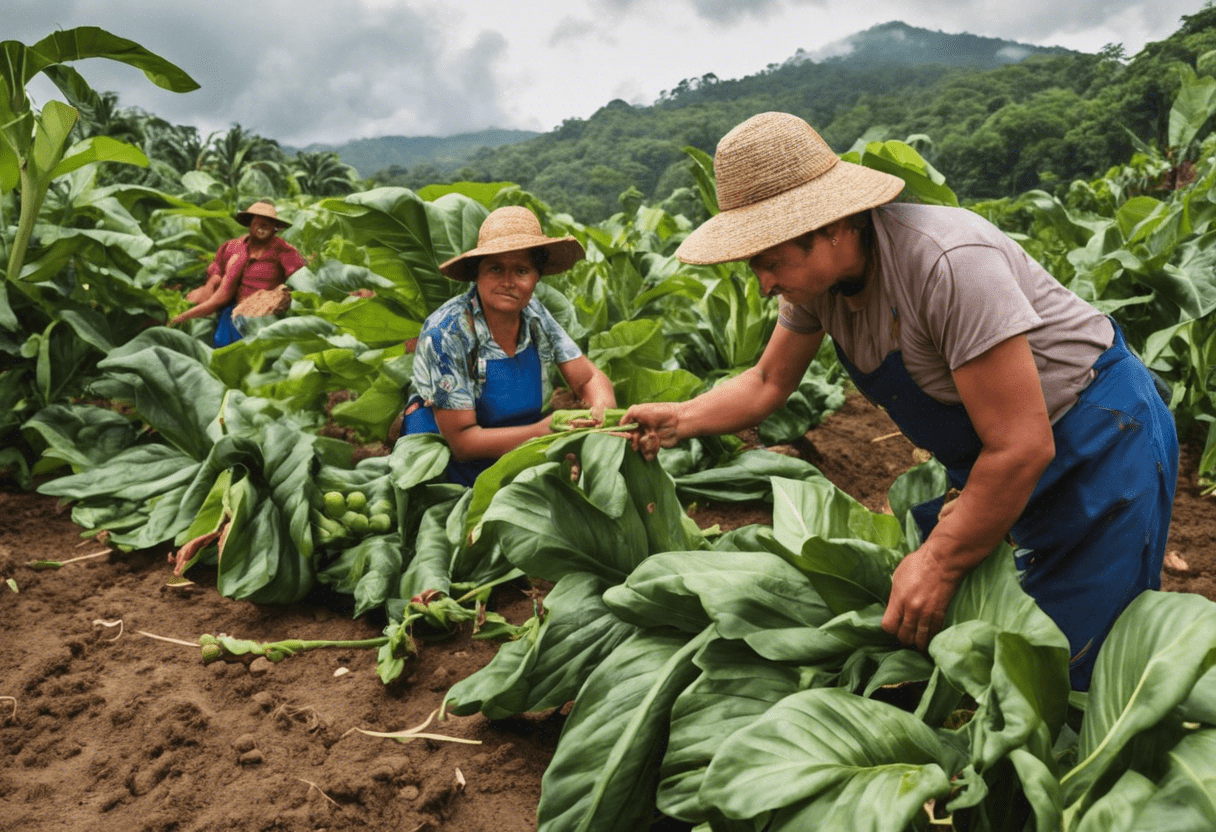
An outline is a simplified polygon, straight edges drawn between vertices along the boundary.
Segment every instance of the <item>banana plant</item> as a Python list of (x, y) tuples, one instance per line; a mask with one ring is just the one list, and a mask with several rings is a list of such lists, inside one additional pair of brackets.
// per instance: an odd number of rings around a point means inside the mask
[[(30, 46), (14, 40), (0, 43), (4, 56), (0, 72), (0, 195), (21, 187), (21, 213), (7, 265), (8, 281), (18, 282), (36, 218), (52, 180), (91, 162), (116, 161), (145, 165), (148, 159), (137, 147), (98, 135), (77, 144), (68, 155), (68, 142), (80, 112), (64, 102), (52, 100), (35, 113), (25, 87), (39, 73), (45, 74), (61, 89), (77, 89), (83, 82), (79, 75), (64, 63), (91, 58), (108, 58), (142, 69), (154, 84), (176, 92), (188, 92), (200, 86), (180, 68), (131, 41), (96, 27), (80, 27), (54, 33)], [(15, 318), (5, 304), (0, 312), (12, 329), (17, 327)]]

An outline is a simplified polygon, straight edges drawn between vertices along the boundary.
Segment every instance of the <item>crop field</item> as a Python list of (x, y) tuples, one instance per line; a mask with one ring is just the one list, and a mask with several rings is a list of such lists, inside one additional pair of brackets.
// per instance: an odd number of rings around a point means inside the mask
[[(688, 441), (646, 462), (620, 435), (568, 425), (507, 454), (467, 489), (441, 481), (450, 453), (437, 435), (394, 437), (422, 320), (462, 287), (439, 274), (438, 264), (475, 246), (481, 220), (503, 204), (532, 208), (549, 234), (577, 236), (588, 259), (538, 284), (537, 297), (613, 382), (619, 403), (686, 400), (754, 364), (775, 324), (776, 308), (743, 266), (683, 267), (674, 247), (716, 207), (711, 160), (690, 147), (687, 164), (699, 187), (659, 206), (622, 195), (622, 212), (589, 226), (507, 183), (360, 189), (325, 197), (292, 183), (275, 201), (308, 265), (290, 277), (290, 308), (250, 322), (243, 340), (212, 350), (207, 319), (169, 328), (220, 242), (240, 234), (233, 210), (276, 188), (274, 167), (224, 168), (213, 154), (179, 175), (131, 144), (73, 129), (97, 97), (70, 63), (95, 56), (131, 63), (165, 88), (186, 92), (194, 82), (169, 61), (99, 29), (73, 29), (31, 46), (6, 41), (0, 153), (6, 268), (0, 291), (0, 621), (0, 826), (6, 830), (624, 830), (968, 829), (1203, 829), (1216, 827), (1216, 378), (1216, 136), (1203, 131), (1216, 109), (1216, 78), (1184, 68), (1164, 149), (1150, 147), (1100, 178), (967, 207), (993, 220), (1073, 291), (1115, 319), (1161, 383), (1185, 444), (1163, 588), (1132, 603), (1100, 651), (1090, 692), (1069, 690), (1067, 639), (1022, 590), (1005, 544), (964, 579), (928, 652), (899, 648), (879, 627), (894, 568), (920, 541), (909, 507), (947, 489), (943, 467), (900, 437), (887, 417), (856, 394), (826, 344), (788, 403), (752, 432)], [(909, 143), (875, 140), (848, 158), (903, 177), (909, 201), (958, 205), (950, 186)], [(35, 109), (20, 91), (44, 72), (67, 97)], [(172, 189), (114, 177), (124, 169), (155, 171)], [(558, 388), (558, 409), (580, 406)]]

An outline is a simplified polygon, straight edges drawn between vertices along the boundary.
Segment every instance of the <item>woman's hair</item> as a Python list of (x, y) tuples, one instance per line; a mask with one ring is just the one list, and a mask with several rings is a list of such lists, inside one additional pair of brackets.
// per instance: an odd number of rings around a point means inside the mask
[[(526, 250), (527, 251), (538, 274), (542, 273), (550, 258), (550, 253), (547, 247), (540, 246)], [(480, 265), (485, 256), (470, 257), (462, 263), (465, 279), (471, 281), (477, 278)]]

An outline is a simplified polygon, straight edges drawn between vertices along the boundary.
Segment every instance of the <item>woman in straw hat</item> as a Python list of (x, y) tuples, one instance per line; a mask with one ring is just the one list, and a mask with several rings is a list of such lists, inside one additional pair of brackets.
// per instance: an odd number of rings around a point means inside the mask
[(208, 279), (203, 286), (187, 294), (187, 300), (197, 304), (169, 321), (171, 326), (193, 318), (220, 314), (213, 340), (214, 347), (226, 346), (242, 337), (233, 322), (232, 311), (238, 302), (261, 290), (274, 289), (285, 284), (288, 277), (306, 264), (298, 250), (276, 235), (278, 231), (290, 227), (290, 223), (278, 218), (275, 207), (269, 202), (259, 201), (235, 215), (237, 222), (249, 228), (249, 234), (223, 243), (207, 270)]
[(924, 542), (897, 567), (882, 627), (904, 643), (923, 649), (938, 630), (960, 579), (1009, 536), (1024, 586), (1069, 638), (1073, 687), (1086, 690), (1097, 650), (1115, 618), (1143, 589), (1158, 587), (1178, 463), (1175, 425), (1146, 368), (1130, 353), (1116, 324), (1062, 286), (998, 228), (966, 209), (891, 203), (903, 187), (899, 178), (841, 161), (805, 121), (787, 114), (765, 112), (736, 127), (719, 142), (715, 162), (720, 212), (689, 236), (676, 253), (687, 264), (748, 261), (766, 295), (780, 295), (779, 322), (757, 366), (688, 403), (634, 405), (623, 419), (643, 427), (633, 442), (647, 455), (687, 437), (734, 432), (759, 423), (793, 393), (827, 333), (857, 387), (885, 409), (911, 441), (936, 455), (961, 495), (942, 509), (942, 498), (914, 509)]
[(440, 271), (449, 278), (471, 282), (469, 290), (447, 301), (426, 319), (419, 338), (413, 366), (413, 392), (405, 413), (405, 434), (439, 432), (448, 443), (453, 457), (448, 469), (449, 481), (471, 486), (477, 475), (502, 455), (531, 438), (548, 433), (550, 418), (544, 416), (544, 391), (548, 368), (555, 364), (572, 392), (595, 411), (616, 406), (612, 382), (585, 355), (533, 294), (540, 276), (561, 273), (585, 256), (582, 246), (573, 237), (553, 238), (545, 236), (535, 215), (525, 207), (513, 206), (493, 210), (480, 227), (477, 247), (440, 265)]

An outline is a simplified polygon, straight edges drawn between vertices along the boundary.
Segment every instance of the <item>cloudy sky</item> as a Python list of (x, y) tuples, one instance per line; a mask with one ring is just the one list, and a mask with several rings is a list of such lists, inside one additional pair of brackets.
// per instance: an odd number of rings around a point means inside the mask
[[(449, 135), (494, 127), (548, 131), (570, 117), (586, 118), (613, 98), (646, 105), (682, 80), (712, 73), (725, 80), (752, 74), (803, 49), (811, 53), (869, 27), (894, 20), (927, 29), (980, 35), (1093, 52), (1110, 43), (1123, 43), (1128, 56), (1178, 30), (1181, 16), (1199, 12), (1205, 0), (1021, 0), (1015, 4), (976, 0), (315, 0), (238, 2), (230, 0), (5, 0), (0, 13), (0, 37), (33, 43), (56, 29), (95, 25), (132, 40), (181, 66), (202, 88), (186, 95), (160, 91), (138, 71), (110, 61), (84, 61), (75, 65), (96, 89), (118, 91), (122, 105), (143, 107), (175, 123), (196, 125), (204, 135), (235, 124), (292, 146), (385, 135)], [(57, 93), (48, 85), (31, 89), (38, 103)]]

